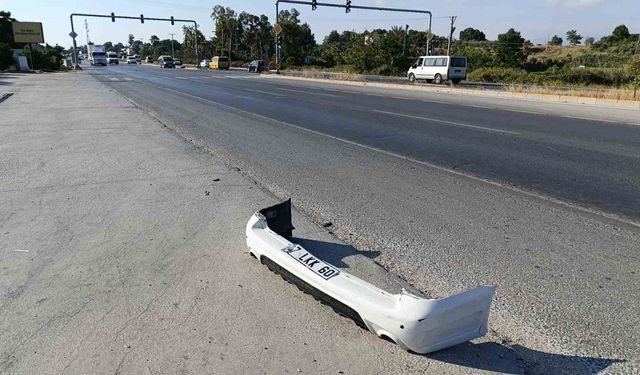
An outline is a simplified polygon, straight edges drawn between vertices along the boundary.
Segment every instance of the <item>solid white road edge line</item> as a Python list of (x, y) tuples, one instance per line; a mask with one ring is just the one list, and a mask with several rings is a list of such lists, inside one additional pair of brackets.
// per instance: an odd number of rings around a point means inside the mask
[(535, 192), (522, 189), (495, 181), (490, 180), (470, 174), (458, 171), (404, 155), (360, 143), (324, 133), (248, 111), (212, 100), (169, 88), (146, 82), (137, 82), (139, 83), (157, 88), (157, 89), (169, 91), (198, 100), (208, 102), (234, 111), (277, 123), (309, 133), (338, 141), (379, 153), (425, 166), (453, 175), (466, 178), (471, 180), (511, 191), (581, 212), (619, 222), (640, 229), (640, 223), (608, 213), (591, 209), (564, 201)]

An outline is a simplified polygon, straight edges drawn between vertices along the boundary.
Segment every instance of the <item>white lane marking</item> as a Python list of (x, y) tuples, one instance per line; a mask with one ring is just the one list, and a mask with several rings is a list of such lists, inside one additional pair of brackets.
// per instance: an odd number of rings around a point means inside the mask
[(522, 110), (514, 109), (507, 109), (509, 108), (500, 109), (496, 107), (497, 108), (493, 108), (497, 110), (502, 110), (511, 112), (524, 113), (538, 115), (544, 115), (544, 113), (543, 112), (531, 111)]
[(486, 109), (498, 109), (495, 107), (486, 106), (480, 105), (462, 104), (458, 104), (460, 105), (470, 107)]
[(187, 80), (189, 79), (189, 77), (175, 76), (174, 78), (178, 79)]
[(12, 251), (16, 252), (29, 252), (29, 250), (21, 249), (16, 249)]
[(317, 95), (331, 97), (339, 98), (341, 96), (330, 94), (313, 92), (302, 90), (291, 89), (285, 88), (279, 88), (279, 87), (275, 89), (281, 90), (295, 92), (313, 95)]
[(279, 97), (284, 97), (285, 95), (269, 91), (267, 91), (252, 89), (244, 88), (243, 90), (259, 93), (266, 94)]
[(360, 143), (324, 133), (248, 111), (212, 100), (169, 88), (146, 82), (140, 83), (162, 90), (170, 91), (191, 98), (209, 103), (257, 118), (267, 120), (305, 132), (348, 144), (392, 157), (411, 162), (450, 174), (471, 180), (518, 193), (527, 196), (585, 213), (624, 223), (634, 227), (640, 229), (640, 222), (635, 222), (631, 220), (619, 217), (615, 215), (566, 202), (553, 197), (515, 187), (511, 185), (505, 184), (462, 172), (404, 155)]
[(390, 115), (422, 120), (441, 123), (461, 127), (472, 128), (482, 130), (503, 133), (507, 134), (520, 135), (520, 133), (516, 132), (485, 127), (445, 120), (443, 120), (427, 117), (417, 116), (398, 113), (379, 110), (371, 110), (374, 112)]

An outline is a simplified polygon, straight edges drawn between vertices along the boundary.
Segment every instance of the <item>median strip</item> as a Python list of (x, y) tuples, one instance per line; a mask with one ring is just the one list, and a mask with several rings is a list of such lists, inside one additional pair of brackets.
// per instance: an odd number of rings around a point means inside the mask
[(419, 116), (410, 115), (392, 112), (379, 110), (373, 110), (373, 112), (409, 118), (441, 123), (444, 124), (462, 127), (477, 129), (487, 131), (497, 132), (506, 134), (519, 135), (521, 133), (511, 131), (498, 129), (479, 126), (451, 121)]

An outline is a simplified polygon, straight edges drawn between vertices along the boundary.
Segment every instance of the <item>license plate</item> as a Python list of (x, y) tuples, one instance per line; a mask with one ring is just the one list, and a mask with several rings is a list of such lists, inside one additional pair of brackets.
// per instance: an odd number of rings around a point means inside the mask
[(339, 271), (334, 267), (316, 258), (306, 250), (299, 245), (294, 244), (283, 249), (284, 252), (288, 254), (313, 272), (326, 280), (339, 274)]

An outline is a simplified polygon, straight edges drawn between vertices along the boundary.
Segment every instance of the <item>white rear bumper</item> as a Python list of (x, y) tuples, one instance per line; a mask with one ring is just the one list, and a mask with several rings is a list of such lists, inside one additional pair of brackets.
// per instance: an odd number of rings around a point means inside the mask
[[(279, 205), (261, 210), (252, 216), (246, 226), (247, 244), (250, 252), (273, 270), (278, 272), (307, 292), (311, 293), (333, 307), (338, 312), (351, 318), (380, 337), (388, 337), (404, 349), (423, 354), (435, 351), (485, 335), (487, 331), (488, 319), (491, 301), (495, 290), (495, 286), (480, 286), (463, 293), (440, 299), (429, 299), (411, 294), (403, 290), (398, 294), (390, 294), (363, 280), (342, 271), (338, 274), (327, 279), (322, 277), (285, 252), (294, 245), (275, 231), (289, 236), (293, 228), (290, 223), (290, 210), (288, 218), (284, 217), (290, 208), (290, 200)], [(269, 227), (268, 222), (273, 226), (276, 231)]]

